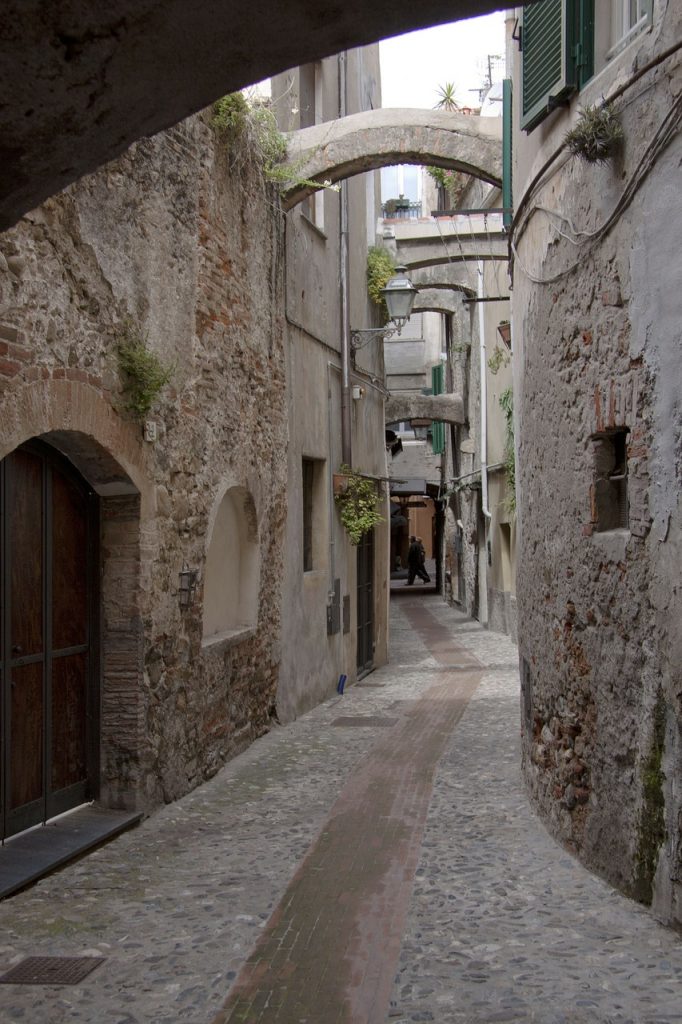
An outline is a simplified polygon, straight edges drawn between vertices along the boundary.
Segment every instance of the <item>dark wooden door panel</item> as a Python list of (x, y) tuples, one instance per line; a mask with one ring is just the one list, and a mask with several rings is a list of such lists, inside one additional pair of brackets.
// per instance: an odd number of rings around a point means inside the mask
[(4, 525), (0, 540), (0, 708), (2, 834), (8, 836), (89, 799), (91, 765), (97, 748), (88, 732), (91, 708), (95, 706), (96, 668), (91, 646), (91, 616), (95, 607), (92, 547), (96, 529), (91, 494), (68, 462), (45, 445), (34, 442), (13, 452), (0, 465), (0, 520)]
[(19, 450), (8, 456), (8, 557), (11, 565), (10, 598), (10, 634), (11, 656), (19, 657), (40, 653), (44, 650), (43, 587), (43, 461), (31, 453)]
[(44, 706), (43, 697), (43, 663), (38, 662), (11, 669), (11, 678), (9, 708), (9, 775), (10, 781), (9, 810), (13, 811), (25, 804), (40, 800), (43, 796)]
[(87, 502), (81, 490), (72, 482), (57, 472), (52, 473), (52, 647), (53, 651), (86, 644), (88, 640), (87, 617), (88, 612), (87, 589), (87, 539), (88, 529)]
[(54, 659), (52, 669), (52, 749), (51, 788), (53, 792), (84, 781), (87, 776), (86, 717), (87, 707), (87, 679), (88, 661), (87, 654), (83, 653)]

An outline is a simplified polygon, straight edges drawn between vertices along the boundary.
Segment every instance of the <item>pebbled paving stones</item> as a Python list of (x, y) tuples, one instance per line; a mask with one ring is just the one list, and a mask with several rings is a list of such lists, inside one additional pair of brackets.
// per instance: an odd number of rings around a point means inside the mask
[[(108, 959), (80, 985), (66, 988), (1, 986), (0, 1021), (138, 1024), (227, 1020), (248, 986), (253, 997), (236, 1021), (375, 1022), (536, 1022), (540, 1024), (671, 1024), (682, 1019), (682, 941), (588, 872), (552, 841), (528, 807), (518, 769), (518, 679), (515, 648), (506, 638), (484, 631), (431, 595), (414, 594), (393, 602), (392, 663), (292, 724), (265, 737), (190, 796), (160, 811), (137, 829), (0, 905), (0, 972), (27, 956), (103, 956)], [(286, 954), (288, 985), (264, 988), (254, 972), (258, 951), (283, 938), (278, 926), (295, 906), (297, 891), (305, 894), (299, 932), (315, 955), (307, 961)], [(376, 840), (376, 809), (383, 800), (387, 824), (367, 872), (367, 835)], [(392, 728), (375, 724), (352, 729), (333, 725), (342, 716), (398, 720)], [(333, 924), (323, 942), (305, 921), (315, 910)], [(411, 798), (400, 801), (401, 782), (411, 775)], [(435, 692), (441, 694), (442, 705), (428, 709)], [(381, 899), (368, 895), (374, 877)], [(440, 739), (430, 749), (435, 721)], [(329, 912), (334, 897), (344, 913)]]

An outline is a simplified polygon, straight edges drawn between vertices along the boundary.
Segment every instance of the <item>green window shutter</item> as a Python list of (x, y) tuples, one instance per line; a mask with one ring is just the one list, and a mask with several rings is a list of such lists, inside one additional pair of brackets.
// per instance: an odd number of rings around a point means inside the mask
[[(445, 450), (445, 425), (440, 421), (432, 421), (432, 449), (434, 454), (442, 454)], [(442, 363), (432, 367), (432, 394), (437, 395), (442, 394), (444, 390), (444, 366)]]
[(576, 87), (575, 69), (572, 54), (571, 26), (573, 22), (574, 6), (573, 0), (543, 0), (543, 2), (525, 5), (523, 9), (522, 62), (522, 99), (521, 128), (529, 132), (563, 99)]
[(513, 218), (512, 163), (512, 84), (511, 79), (504, 79), (503, 84), (503, 134), (502, 157), (502, 187), (503, 225), (506, 229), (511, 225)]
[(573, 46), (572, 53), (575, 64), (577, 87), (582, 88), (594, 73), (594, 0), (574, 0), (575, 4), (573, 32)]

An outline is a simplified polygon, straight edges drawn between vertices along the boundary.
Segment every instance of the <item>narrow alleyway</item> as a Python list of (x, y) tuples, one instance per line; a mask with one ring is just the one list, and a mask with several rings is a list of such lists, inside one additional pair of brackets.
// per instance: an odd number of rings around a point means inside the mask
[(593, 876), (553, 843), (527, 806), (518, 768), (518, 678), (515, 647), (504, 637), (485, 631), (429, 594), (416, 593), (392, 602), (392, 664), (292, 724), (265, 737), (204, 786), (97, 852), (0, 905), (0, 972), (27, 956), (102, 956), (105, 961), (76, 987), (0, 985), (0, 1022), (147, 1024), (166, 1021), (212, 1024), (365, 1024), (535, 1022), (539, 1024), (664, 1024), (682, 1020), (682, 940)]

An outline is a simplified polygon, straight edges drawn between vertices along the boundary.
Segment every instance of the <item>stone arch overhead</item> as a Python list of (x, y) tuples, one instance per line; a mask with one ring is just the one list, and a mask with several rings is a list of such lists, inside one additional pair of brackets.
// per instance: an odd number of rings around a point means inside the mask
[(428, 266), (414, 270), (410, 275), (411, 282), (421, 291), (428, 289), (442, 290), (453, 289), (472, 296), (476, 293), (477, 283), (476, 270), (470, 262), (456, 261), (452, 261), (438, 266)]
[(385, 421), (386, 425), (418, 419), (431, 419), (452, 424), (461, 424), (465, 422), (463, 402), (461, 396), (453, 394), (433, 395), (410, 394), (408, 395), (393, 395), (386, 401), (385, 410)]
[[(103, 494), (139, 492), (143, 518), (155, 514), (155, 496), (143, 458), (142, 444), (138, 427), (118, 416), (109, 403), (94, 386), (81, 381), (64, 379), (46, 379), (11, 388), (0, 396), (0, 459), (30, 438), (43, 436), (71, 459), (96, 492)], [(89, 438), (97, 445), (97, 453), (86, 443)]]
[[(462, 115), (438, 110), (386, 108), (356, 114), (296, 131), (289, 138), (288, 161), (297, 179), (335, 182), (363, 172), (395, 164), (425, 164), (464, 172), (497, 186), (502, 184), (501, 119)], [(314, 185), (301, 183), (287, 192), (282, 199), (285, 210), (291, 209), (316, 190)]]
[(429, 312), (436, 312), (450, 314), (457, 314), (462, 312), (462, 300), (465, 294), (471, 294), (469, 289), (452, 287), (448, 288), (440, 288), (420, 289), (415, 299), (412, 313)]
[[(351, 0), (325, 8), (308, 0), (218, 3), (213, 0), (164, 0), (110, 0), (105, 4), (81, 4), (71, 0), (56, 0), (48, 5), (37, 0), (6, 0), (3, 10), (5, 22), (13, 28), (0, 39), (0, 137), (3, 141), (3, 158), (0, 164), (0, 230), (4, 230), (50, 195), (123, 152), (135, 140), (167, 128), (224, 95), (292, 67), (403, 32), (499, 10), (500, 0), (394, 0), (389, 4)], [(173, 88), (168, 87), (169, 68), (175, 69)]]

